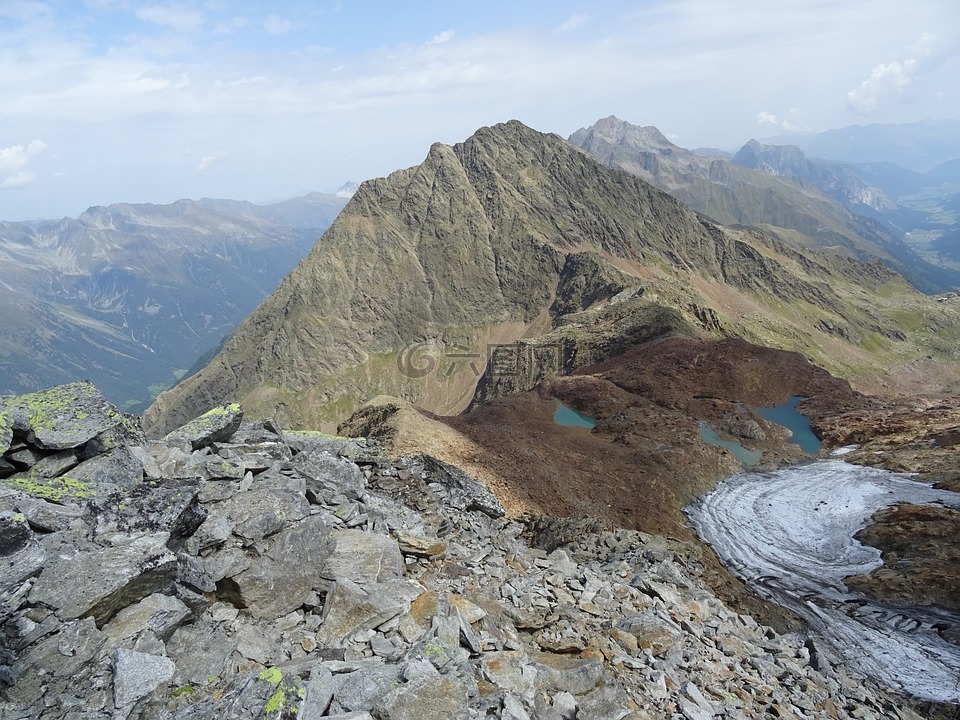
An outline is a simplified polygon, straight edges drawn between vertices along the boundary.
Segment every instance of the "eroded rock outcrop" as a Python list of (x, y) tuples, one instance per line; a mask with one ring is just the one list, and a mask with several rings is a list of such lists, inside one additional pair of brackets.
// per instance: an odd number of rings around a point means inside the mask
[[(590, 523), (544, 519), (525, 523), (509, 517), (488, 490), (463, 472), (425, 456), (389, 460), (372, 441), (305, 434), (286, 437), (272, 422), (241, 423), (230, 436), (191, 438), (189, 453), (182, 438), (123, 446), (142, 466), (135, 484), (105, 484), (54, 497), (6, 476), (0, 493), (0, 716), (12, 719), (231, 718), (390, 720), (477, 718), (612, 720), (659, 718), (861, 717), (920, 718), (831, 661), (829, 652), (799, 635), (780, 635), (727, 608), (706, 587), (690, 544)], [(16, 468), (25, 449), (47, 458), (31, 426), (14, 424), (4, 458)], [(100, 458), (116, 450), (88, 439), (69, 449), (81, 457), (97, 446)]]

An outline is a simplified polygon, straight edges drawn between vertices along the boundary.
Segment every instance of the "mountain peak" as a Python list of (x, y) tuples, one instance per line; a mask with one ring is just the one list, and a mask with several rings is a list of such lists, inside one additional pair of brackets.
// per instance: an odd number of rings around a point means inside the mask
[(635, 126), (612, 115), (598, 121), (588, 128), (582, 128), (569, 138), (571, 142), (591, 152), (589, 147), (601, 144), (613, 144), (628, 147), (635, 151), (643, 151), (659, 153), (681, 151), (679, 147), (675, 145), (654, 126)]

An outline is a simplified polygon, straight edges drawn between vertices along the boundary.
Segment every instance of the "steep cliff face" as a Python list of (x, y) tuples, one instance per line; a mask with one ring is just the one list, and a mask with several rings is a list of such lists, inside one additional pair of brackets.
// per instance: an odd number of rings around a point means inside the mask
[[(803, 254), (754, 231), (728, 231), (704, 220), (674, 198), (627, 173), (610, 170), (558, 136), (540, 134), (515, 121), (483, 129), (456, 146), (434, 145), (421, 165), (364, 183), (307, 258), (240, 327), (228, 344), (201, 372), (159, 397), (144, 419), (154, 433), (171, 427), (226, 399), (241, 401), (250, 413), (275, 416), (293, 426), (331, 427), (376, 394), (394, 395), (443, 415), (468, 407), (481, 375), (491, 370), (490, 359), (540, 338), (552, 343), (559, 333), (578, 352), (546, 371), (556, 373), (601, 360), (632, 344), (671, 333), (711, 336), (730, 334), (810, 353), (826, 364), (847, 363), (847, 373), (885, 367), (893, 340), (874, 335), (888, 323), (868, 293), (877, 291), (924, 314), (934, 306), (915, 295), (894, 274), (850, 266), (849, 260)], [(544, 373), (537, 369), (494, 394), (528, 388)], [(830, 327), (850, 328), (847, 340), (816, 330), (821, 319)], [(933, 344), (949, 354), (948, 331)]]

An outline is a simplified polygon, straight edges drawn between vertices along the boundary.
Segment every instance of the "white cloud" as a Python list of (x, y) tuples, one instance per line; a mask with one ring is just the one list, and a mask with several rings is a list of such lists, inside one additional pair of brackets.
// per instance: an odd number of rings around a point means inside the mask
[(23, 187), (32, 184), (37, 180), (36, 175), (28, 169), (31, 158), (43, 152), (48, 146), (41, 140), (34, 140), (26, 145), (16, 145), (0, 149), (0, 189)]
[(929, 73), (960, 52), (957, 41), (950, 39), (944, 42), (931, 33), (925, 31), (905, 52), (906, 58), (876, 65), (858, 87), (848, 92), (847, 97), (849, 107), (855, 112), (862, 115), (870, 115), (881, 109), (898, 104), (906, 98), (911, 87), (921, 74)]
[(204, 172), (209, 169), (224, 162), (228, 159), (229, 155), (227, 151), (222, 150), (214, 154), (203, 157), (197, 164), (194, 169), (198, 172)]
[(136, 12), (138, 18), (146, 22), (168, 27), (181, 32), (187, 32), (199, 29), (203, 23), (203, 17), (200, 12), (188, 6), (179, 4), (170, 4), (168, 5), (153, 5), (142, 8)]
[(882, 107), (897, 103), (903, 96), (911, 81), (911, 76), (917, 71), (917, 60), (910, 58), (901, 63), (896, 61), (886, 64), (882, 63), (874, 67), (868, 78), (861, 82), (860, 86), (848, 93), (848, 104), (854, 112), (863, 115), (870, 115)]
[(267, 33), (271, 35), (281, 35), (286, 33), (293, 29), (294, 25), (290, 20), (274, 15), (269, 15), (264, 22), (264, 28)]
[(588, 19), (588, 16), (584, 14), (577, 14), (568, 18), (556, 28), (558, 32), (571, 32), (585, 25)]
[(447, 42), (454, 38), (456, 34), (454, 30), (444, 30), (425, 43), (428, 45), (439, 45)]
[(758, 124), (763, 125), (772, 125), (788, 133), (798, 133), (809, 132), (810, 128), (805, 127), (799, 123), (801, 114), (798, 108), (790, 108), (785, 116), (779, 116), (768, 111), (761, 111), (755, 114), (755, 118)]

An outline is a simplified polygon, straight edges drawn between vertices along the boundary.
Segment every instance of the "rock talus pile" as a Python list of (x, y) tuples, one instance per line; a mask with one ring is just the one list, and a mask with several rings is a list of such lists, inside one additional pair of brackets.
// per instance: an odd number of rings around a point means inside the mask
[(270, 421), (243, 423), (239, 406), (217, 408), (160, 441), (146, 443), (136, 421), (111, 407), (88, 383), (0, 401), (0, 717), (5, 719), (228, 719), (451, 720), (461, 718), (531, 720), (609, 720), (747, 718), (919, 718), (867, 683), (848, 676), (826, 650), (797, 635), (781, 636), (724, 606), (704, 585), (689, 546), (674, 540), (549, 518), (523, 523), (506, 517), (495, 496), (463, 472), (427, 456), (389, 460), (372, 441), (282, 431)]

